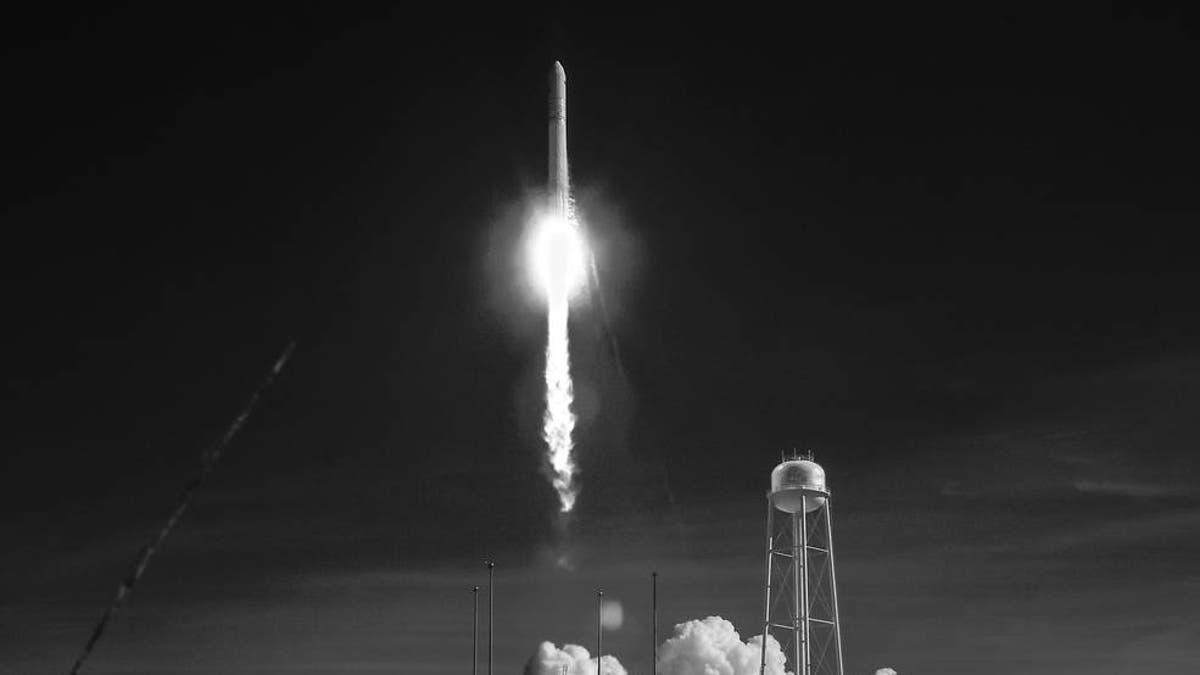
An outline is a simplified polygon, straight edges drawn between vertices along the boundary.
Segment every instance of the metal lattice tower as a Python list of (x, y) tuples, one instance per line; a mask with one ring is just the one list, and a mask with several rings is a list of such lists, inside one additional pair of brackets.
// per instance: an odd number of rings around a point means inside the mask
[(814, 461), (810, 452), (807, 456), (794, 456), (781, 462), (772, 472), (771, 489), (767, 495), (767, 524), (766, 579), (764, 601), (764, 623), (760, 673), (766, 674), (767, 635), (774, 635), (779, 642), (790, 667), (796, 675), (843, 675), (843, 665), (831, 523), (831, 495), (825, 484), (825, 471)]

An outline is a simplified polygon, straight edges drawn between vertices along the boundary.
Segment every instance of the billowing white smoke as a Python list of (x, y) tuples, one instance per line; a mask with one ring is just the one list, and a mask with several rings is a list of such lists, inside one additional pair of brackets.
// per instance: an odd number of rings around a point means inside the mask
[[(675, 635), (663, 643), (659, 650), (659, 674), (664, 675), (759, 675), (762, 656), (761, 647), (761, 636), (754, 636), (744, 643), (731, 622), (715, 615), (702, 620), (694, 620), (675, 625)], [(768, 635), (766, 657), (766, 675), (785, 675), (785, 657), (777, 640)]]
[(576, 419), (572, 411), (573, 391), (570, 368), (568, 328), (569, 300), (564, 292), (548, 300), (548, 332), (545, 375), (546, 391), (546, 408), (544, 419), (543, 437), (547, 445), (553, 486), (559, 496), (561, 512), (567, 513), (572, 510), (577, 495), (574, 480), (576, 468), (572, 455), (573, 443), (572, 435)]
[[(524, 675), (563, 675), (565, 666), (565, 675), (597, 675), (596, 661), (585, 648), (577, 645), (566, 644), (560, 649), (550, 642), (542, 642), (524, 669)], [(606, 654), (602, 659), (603, 675), (627, 675), (626, 670), (615, 657)]]
[(897, 675), (897, 671), (889, 667), (878, 669), (875, 671), (875, 675)]
[[(759, 675), (762, 657), (761, 636), (754, 636), (743, 642), (731, 622), (715, 615), (702, 620), (691, 620), (674, 626), (674, 636), (665, 641), (658, 650), (658, 672), (662, 675)], [(567, 644), (560, 649), (550, 642), (543, 642), (525, 667), (524, 675), (563, 675), (565, 665), (567, 675), (596, 675), (596, 662), (584, 647)], [(765, 675), (793, 675), (785, 667), (785, 656), (778, 641), (769, 635), (767, 642)], [(603, 675), (626, 675), (626, 671), (615, 657), (606, 654), (603, 658)], [(876, 671), (876, 675), (897, 675), (893, 669), (887, 668)]]
[(559, 498), (561, 513), (570, 513), (574, 507), (578, 490), (575, 480), (577, 467), (572, 456), (573, 434), (576, 418), (572, 411), (573, 393), (570, 364), (568, 323), (571, 300), (586, 278), (584, 265), (584, 245), (579, 224), (572, 217), (542, 217), (531, 247), (536, 276), (545, 293), (547, 305), (547, 336), (545, 377), (546, 391), (546, 408), (544, 416), (543, 437), (547, 445), (549, 467), (553, 486)]

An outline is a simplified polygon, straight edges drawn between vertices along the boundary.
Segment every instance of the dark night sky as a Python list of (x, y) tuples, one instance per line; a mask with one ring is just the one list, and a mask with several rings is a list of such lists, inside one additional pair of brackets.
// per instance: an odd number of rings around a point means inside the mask
[[(484, 582), (483, 557), (499, 560), (497, 671), (516, 673), (541, 639), (591, 644), (593, 589), (623, 601), (628, 619), (605, 643), (633, 672), (646, 673), (649, 571), (661, 573), (662, 626), (717, 613), (751, 636), (761, 610), (763, 489), (781, 449), (815, 448), (836, 493), (840, 592), (848, 672), (1047, 674), (1186, 672), (1200, 669), (1200, 285), (1190, 233), (1197, 221), (1197, 24), (1191, 16), (1088, 6), (1020, 15), (900, 13), (626, 12), (604, 7), (480, 15), (452, 6), (436, 16), (399, 9), (120, 9), (4, 16), (4, 422), (0, 429), (0, 673), (66, 673), (137, 550), (286, 341), (299, 340), (295, 356), (116, 619), (91, 660), (89, 673), (460, 673), (470, 666), (470, 585)], [(543, 318), (517, 263), (527, 207), (544, 181), (546, 72), (556, 57), (568, 68), (572, 178), (594, 246), (623, 369), (613, 356), (595, 300), (572, 315), (584, 490), (574, 528), (575, 572), (550, 565), (554, 496), (538, 470)]]

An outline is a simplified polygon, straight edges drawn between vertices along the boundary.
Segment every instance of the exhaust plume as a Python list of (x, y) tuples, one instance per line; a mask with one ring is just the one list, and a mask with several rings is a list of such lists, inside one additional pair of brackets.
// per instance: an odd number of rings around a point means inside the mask
[(568, 326), (569, 298), (564, 289), (550, 289), (560, 291), (548, 297), (547, 320), (548, 324), (545, 373), (546, 395), (546, 408), (544, 416), (543, 438), (546, 443), (552, 484), (559, 498), (561, 513), (568, 513), (573, 509), (577, 494), (574, 478), (577, 470), (572, 454), (574, 446), (572, 436), (576, 419), (572, 411), (573, 387), (570, 370)]

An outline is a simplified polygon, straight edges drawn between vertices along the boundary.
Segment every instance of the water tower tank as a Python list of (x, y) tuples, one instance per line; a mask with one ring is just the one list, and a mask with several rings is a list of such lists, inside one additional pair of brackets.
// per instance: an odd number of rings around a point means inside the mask
[(770, 497), (775, 508), (788, 513), (797, 513), (802, 511), (810, 513), (821, 508), (827, 499), (823, 496), (802, 494), (804, 490), (815, 490), (823, 493), (827, 492), (824, 470), (820, 465), (810, 459), (793, 459), (782, 462), (772, 471)]

